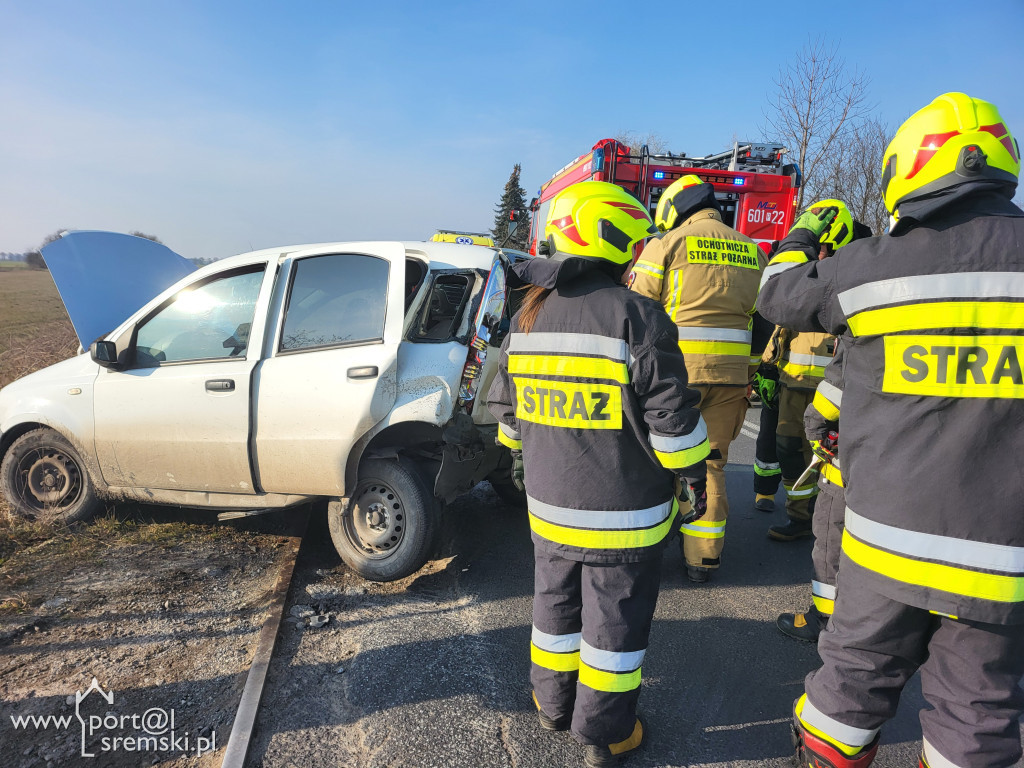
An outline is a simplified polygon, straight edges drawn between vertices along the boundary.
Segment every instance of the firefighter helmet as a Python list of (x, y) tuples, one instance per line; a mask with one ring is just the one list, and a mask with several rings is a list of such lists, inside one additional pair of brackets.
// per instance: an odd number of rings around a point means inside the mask
[(852, 215), (845, 203), (837, 199), (824, 199), (813, 203), (808, 209), (812, 211), (830, 207), (837, 208), (838, 212), (826, 231), (822, 234), (820, 242), (830, 244), (833, 250), (837, 250), (852, 241), (854, 233), (854, 223)]
[(552, 199), (544, 231), (548, 244), (548, 253), (554, 259), (564, 259), (574, 257), (606, 261), (624, 266), (632, 261), (634, 244), (657, 233), (649, 214), (640, 202), (619, 186), (608, 182), (586, 181), (569, 186)]
[(655, 222), (658, 229), (663, 232), (669, 231), (678, 223), (679, 209), (675, 203), (676, 196), (682, 191), (695, 185), (704, 183), (700, 178), (692, 174), (688, 174), (678, 179), (665, 189), (660, 198), (656, 209)]
[(945, 93), (906, 119), (883, 154), (882, 187), (886, 209), (893, 214), (902, 202), (972, 180), (989, 179), (1017, 184), (1020, 168), (1020, 153), (1019, 146), (1000, 116), (994, 104), (959, 93)]

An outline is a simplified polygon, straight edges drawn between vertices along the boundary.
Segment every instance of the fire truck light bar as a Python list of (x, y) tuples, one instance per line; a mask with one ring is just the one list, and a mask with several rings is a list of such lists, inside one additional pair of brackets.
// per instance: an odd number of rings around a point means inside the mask
[(736, 178), (732, 181), (734, 185), (739, 186), (744, 185), (745, 181), (745, 179), (741, 178)]
[(655, 171), (653, 174), (653, 178), (656, 179), (660, 180), (665, 178), (665, 173), (662, 171)]

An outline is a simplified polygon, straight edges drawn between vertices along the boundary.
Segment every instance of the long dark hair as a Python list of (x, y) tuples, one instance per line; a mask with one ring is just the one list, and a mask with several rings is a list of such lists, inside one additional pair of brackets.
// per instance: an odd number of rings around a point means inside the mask
[(521, 306), (518, 317), (518, 330), (524, 333), (529, 333), (532, 329), (535, 321), (543, 303), (550, 293), (552, 289), (535, 285), (531, 285), (526, 289), (526, 293)]

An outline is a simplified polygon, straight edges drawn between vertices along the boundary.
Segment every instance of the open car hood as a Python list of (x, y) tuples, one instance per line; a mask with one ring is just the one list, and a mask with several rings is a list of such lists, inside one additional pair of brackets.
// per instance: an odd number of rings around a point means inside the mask
[(92, 342), (113, 330), (147, 302), (196, 269), (195, 265), (163, 245), (147, 239), (124, 234), (102, 231), (77, 231), (64, 234), (61, 238), (43, 247), (42, 253), (83, 348), (87, 349)]

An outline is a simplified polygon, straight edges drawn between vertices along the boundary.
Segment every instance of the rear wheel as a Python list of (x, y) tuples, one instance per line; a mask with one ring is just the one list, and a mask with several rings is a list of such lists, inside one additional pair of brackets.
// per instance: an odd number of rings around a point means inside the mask
[(435, 548), (440, 526), (440, 505), (430, 492), (417, 469), (404, 459), (394, 460), (373, 459), (362, 462), (358, 482), (346, 512), (338, 502), (329, 505), (328, 520), (333, 543), (343, 561), (361, 576), (374, 581), (393, 581), (412, 574), (426, 563)]
[(79, 454), (63, 436), (50, 428), (39, 428), (26, 433), (13, 442), (0, 464), (0, 491), (20, 517), (46, 523), (62, 521), (68, 523), (88, 519), (100, 508), (100, 502), (95, 492), (95, 488)]

